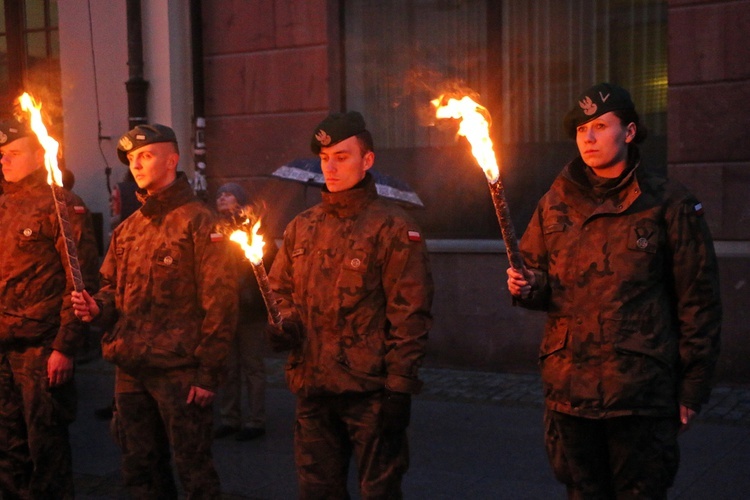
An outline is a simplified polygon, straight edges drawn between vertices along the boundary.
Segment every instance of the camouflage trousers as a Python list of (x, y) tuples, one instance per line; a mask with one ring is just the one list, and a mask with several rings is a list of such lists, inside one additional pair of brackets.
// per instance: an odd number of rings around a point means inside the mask
[(383, 395), (378, 393), (335, 395), (297, 399), (294, 439), (296, 464), (300, 490), (300, 500), (327, 499), (332, 500), (349, 498), (346, 485), (350, 460), (353, 452), (358, 472), (361, 499), (402, 499), (401, 483), (409, 465), (407, 436), (405, 432), (384, 435), (380, 430), (380, 411)]
[(112, 424), (113, 437), (122, 450), (122, 469), (123, 481), (133, 499), (177, 499), (177, 491), (170, 461), (170, 445), (173, 452), (176, 468), (187, 499), (220, 499), (220, 487), (218, 475), (214, 467), (211, 450), (213, 413), (211, 406), (202, 408), (197, 405), (186, 403), (189, 390), (195, 377), (194, 370), (176, 369), (141, 373), (135, 378), (118, 368), (116, 375), (115, 408)]
[(545, 443), (549, 459), (557, 479), (566, 485), (570, 499), (667, 499), (667, 489), (672, 486), (679, 465), (679, 452), (677, 440), (679, 421), (677, 417), (626, 416), (603, 419), (586, 419), (548, 410), (545, 413)]
[(68, 428), (75, 416), (77, 402), (75, 384), (72, 380), (55, 388), (48, 388), (47, 363), (51, 349), (42, 345), (16, 350), (8, 349), (0, 353), (0, 490), (2, 499), (27, 498), (43, 498), (66, 499), (74, 497), (71, 451)]

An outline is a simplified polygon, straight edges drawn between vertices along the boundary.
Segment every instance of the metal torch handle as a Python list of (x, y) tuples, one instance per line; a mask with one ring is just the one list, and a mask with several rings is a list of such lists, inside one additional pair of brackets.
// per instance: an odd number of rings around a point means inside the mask
[(269, 315), (269, 321), (275, 328), (280, 328), (282, 323), (281, 314), (276, 304), (273, 293), (271, 289), (267, 274), (264, 266), (261, 260), (260, 264), (251, 263), (260, 290)]
[(488, 182), (496, 214), (500, 227), (510, 264), (513, 269), (519, 270), (523, 269), (524, 265), (514, 227), (511, 218), (502, 182), (499, 178), (495, 183)]
[(62, 235), (65, 241), (65, 254), (75, 291), (80, 292), (84, 290), (85, 286), (82, 276), (75, 242), (72, 237), (72, 233), (67, 206), (58, 186), (53, 185), (52, 190), (56, 208), (57, 215), (61, 230)]

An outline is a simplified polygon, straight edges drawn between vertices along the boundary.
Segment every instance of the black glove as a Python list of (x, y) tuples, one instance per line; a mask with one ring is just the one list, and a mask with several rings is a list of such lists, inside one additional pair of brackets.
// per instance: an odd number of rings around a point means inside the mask
[(281, 327), (279, 328), (271, 324), (266, 325), (265, 330), (270, 346), (274, 352), (281, 352), (293, 349), (301, 345), (304, 337), (302, 326), (298, 323), (293, 321), (282, 321)]
[(411, 406), (411, 394), (385, 390), (381, 410), (381, 428), (384, 433), (396, 433), (403, 432), (408, 426), (410, 422)]

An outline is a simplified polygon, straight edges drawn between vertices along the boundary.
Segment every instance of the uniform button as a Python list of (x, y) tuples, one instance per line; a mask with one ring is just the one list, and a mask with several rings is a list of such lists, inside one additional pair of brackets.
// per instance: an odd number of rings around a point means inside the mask
[(29, 237), (31, 236), (33, 232), (32, 229), (28, 228), (27, 228), (23, 230), (23, 232), (24, 236)]
[(583, 324), (581, 323), (583, 322), (581, 318), (577, 318), (579, 319), (576, 319), (576, 323), (579, 325)]
[(173, 258), (170, 256), (166, 256), (163, 260), (164, 264), (169, 265), (171, 265), (173, 262)]
[(623, 205), (617, 205), (619, 206), (616, 208), (621, 209), (623, 208)]
[(351, 260), (350, 263), (353, 268), (357, 268), (360, 267), (361, 263), (361, 260), (357, 258), (355, 258)]
[(585, 272), (584, 271), (580, 271), (579, 274), (580, 277), (584, 277), (585, 276)]

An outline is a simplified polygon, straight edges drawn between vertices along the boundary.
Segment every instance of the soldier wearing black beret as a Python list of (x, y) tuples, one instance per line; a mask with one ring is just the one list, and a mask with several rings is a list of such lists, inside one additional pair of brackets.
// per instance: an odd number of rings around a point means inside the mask
[(67, 258), (61, 250), (66, 247), (66, 235), (76, 246), (82, 276), (88, 289), (96, 291), (99, 257), (90, 213), (81, 198), (60, 187), (58, 197), (67, 207), (70, 232), (64, 236), (61, 231), (54, 197), (47, 180), (44, 149), (26, 122), (10, 119), (0, 122), (0, 153), (3, 176), (0, 188), (0, 260), (2, 267), (0, 282), (0, 407), (0, 498), (73, 498), (74, 490), (68, 426), (75, 418), (76, 396), (74, 374), (75, 357), (83, 343), (86, 332), (75, 316), (68, 297), (75, 286), (65, 264)]
[(170, 462), (172, 455), (187, 498), (220, 498), (220, 483), (211, 456), (212, 404), (224, 371), (226, 356), (234, 337), (237, 318), (238, 287), (233, 271), (230, 242), (216, 232), (216, 214), (196, 196), (185, 174), (177, 171), (179, 155), (175, 133), (170, 127), (154, 124), (136, 126), (118, 139), (119, 160), (128, 165), (138, 186), (143, 205), (114, 229), (108, 252), (101, 267), (102, 290), (93, 297), (86, 293), (72, 295), (76, 313), (82, 321), (95, 321), (108, 334), (102, 340), (102, 357), (116, 365), (114, 427), (123, 452), (122, 469), (123, 480), (133, 498), (177, 498), (177, 491)]
[(545, 396), (545, 436), (548, 455), (557, 479), (565, 484), (570, 498), (666, 498), (679, 465), (678, 432), (686, 430), (709, 397), (719, 350), (721, 315), (717, 261), (702, 205), (684, 186), (642, 166), (638, 145), (647, 136), (629, 92), (616, 84), (600, 83), (581, 93), (562, 122), (566, 132), (576, 141), (579, 155), (568, 163), (539, 203), (520, 243), (526, 266), (521, 272), (508, 268), (508, 288), (518, 305), (549, 312), (540, 352), (540, 363)]
[(374, 180), (368, 171), (375, 162), (372, 137), (360, 112), (330, 114), (312, 131), (311, 150), (319, 156), (325, 181), (322, 203), (300, 214), (287, 226), (282, 246), (268, 275), (283, 317), (282, 328), (268, 328), (273, 347), (290, 351), (287, 375), (288, 388), (297, 396), (295, 454), (301, 498), (348, 498), (346, 473), (351, 456), (356, 460), (361, 498), (401, 498), (401, 481), (408, 468), (407, 428), (410, 421), (411, 395), (419, 392), (421, 385), (417, 372), (425, 352), (433, 289), (426, 249), (418, 226), (400, 207), (378, 196)]

